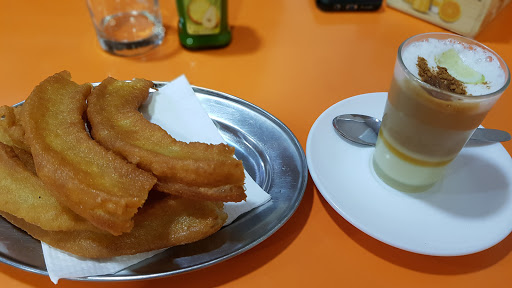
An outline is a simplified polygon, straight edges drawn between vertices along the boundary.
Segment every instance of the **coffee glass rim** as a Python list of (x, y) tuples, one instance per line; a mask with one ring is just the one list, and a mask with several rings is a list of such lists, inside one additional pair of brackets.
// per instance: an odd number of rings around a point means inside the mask
[[(421, 86), (433, 91), (458, 99), (473, 100), (482, 100), (492, 98), (501, 95), (508, 87), (511, 81), (510, 69), (500, 55), (490, 48), (483, 44), (473, 39), (452, 33), (436, 32), (429, 32), (414, 35), (408, 38), (401, 43), (398, 49), (397, 58), (398, 62), (405, 73), (406, 77), (416, 82)], [(421, 80), (409, 70), (403, 61), (402, 56), (402, 51), (405, 45), (409, 43), (413, 43), (412, 39), (419, 38), (427, 39), (430, 35), (435, 39), (440, 39), (437, 37), (441, 36), (445, 39), (463, 40), (462, 43), (473, 45), (486, 50), (496, 57), (505, 74), (506, 79), (505, 82), (500, 89), (490, 93), (478, 95), (463, 95), (444, 90), (431, 85)]]

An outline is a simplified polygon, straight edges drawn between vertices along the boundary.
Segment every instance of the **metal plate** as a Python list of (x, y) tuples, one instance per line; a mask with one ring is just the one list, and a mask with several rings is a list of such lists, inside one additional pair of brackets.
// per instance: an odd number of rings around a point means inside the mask
[[(169, 276), (202, 268), (218, 263), (246, 251), (266, 239), (281, 227), (291, 216), (299, 205), (306, 187), (308, 175), (307, 165), (304, 151), (295, 136), (281, 121), (262, 109), (246, 101), (230, 95), (205, 88), (193, 87), (195, 93), (224, 138), (228, 143), (236, 148), (236, 157), (243, 161), (244, 167), (252, 177), (272, 198), (269, 202), (240, 216), (232, 223), (206, 239), (194, 243), (170, 248), (163, 252), (112, 275), (77, 278), (73, 280), (94, 281), (117, 281), (138, 280)], [(31, 272), (48, 275), (44, 261), (40, 242), (0, 217), (0, 262)], [(155, 82), (157, 86), (164, 86), (166, 82)]]

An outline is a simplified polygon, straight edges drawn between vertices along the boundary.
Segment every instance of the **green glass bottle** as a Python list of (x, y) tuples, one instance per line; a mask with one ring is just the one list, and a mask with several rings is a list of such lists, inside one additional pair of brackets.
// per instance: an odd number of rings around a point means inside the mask
[(214, 48), (219, 48), (227, 46), (231, 41), (231, 32), (228, 25), (227, 4), (227, 0), (176, 0), (179, 17), (178, 30), (180, 41), (183, 47), (192, 50)]

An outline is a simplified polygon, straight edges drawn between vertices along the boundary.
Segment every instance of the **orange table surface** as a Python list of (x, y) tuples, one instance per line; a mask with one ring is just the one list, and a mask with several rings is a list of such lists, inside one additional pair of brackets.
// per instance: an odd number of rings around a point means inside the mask
[[(174, 1), (161, 1), (163, 19), (167, 30), (163, 44), (151, 53), (137, 58), (116, 57), (101, 51), (84, 1), (4, 1), (0, 13), (0, 105), (11, 105), (25, 99), (37, 83), (58, 71), (69, 70), (77, 83), (98, 82), (109, 76), (121, 79), (140, 77), (160, 81), (169, 81), (184, 73), (191, 84), (229, 93), (261, 107), (285, 123), (297, 137), (304, 149), (310, 128), (319, 115), (332, 105), (346, 98), (364, 93), (388, 91), (398, 47), (404, 39), (416, 34), (446, 30), (385, 6), (375, 12), (356, 12), (326, 13), (319, 10), (313, 0), (251, 1), (235, 0), (229, 1), (229, 19), (234, 39), (226, 49), (190, 52), (182, 48), (178, 42), (176, 5)], [(512, 284), (512, 236), (484, 251), (472, 255), (453, 257), (437, 257), (414, 254), (383, 244), (355, 228), (332, 209), (309, 178), (304, 197), (296, 212), (285, 225), (270, 237), (247, 252), (207, 268), (166, 278), (131, 282), (84, 282), (61, 280), (60, 287), (351, 287), (502, 287)], [(475, 38), (497, 52), (512, 66), (512, 4), (508, 6)], [(0, 264), (0, 287), (54, 287), (49, 278)], [(509, 87), (485, 120), (483, 126), (511, 131), (512, 87)], [(511, 154), (512, 142), (502, 144)]]

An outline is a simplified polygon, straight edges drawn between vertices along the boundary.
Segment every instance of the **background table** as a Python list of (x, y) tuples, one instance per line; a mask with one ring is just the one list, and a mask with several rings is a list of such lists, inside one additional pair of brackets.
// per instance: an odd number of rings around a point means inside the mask
[[(229, 4), (229, 19), (233, 34), (232, 44), (225, 49), (193, 52), (183, 49), (178, 42), (176, 5), (174, 1), (161, 1), (163, 17), (167, 31), (163, 44), (151, 53), (140, 58), (125, 58), (109, 55), (100, 49), (84, 1), (4, 1), (0, 10), (0, 105), (11, 105), (25, 99), (35, 85), (48, 76), (65, 69), (70, 71), (76, 83), (98, 82), (110, 75), (121, 80), (139, 77), (166, 82), (184, 73), (191, 84), (225, 92), (254, 103), (277, 117), (291, 129), (305, 149), (308, 132), (315, 120), (325, 109), (346, 98), (363, 93), (387, 91), (391, 78), (398, 46), (405, 39), (415, 34), (446, 30), (384, 6), (379, 11), (364, 13), (326, 13), (317, 9), (313, 0), (253, 1), (232, 0)], [(443, 258), (413, 254), (386, 245), (359, 231), (335, 212), (322, 197), (310, 179), (301, 205), (288, 222), (272, 236), (249, 251), (219, 264), (200, 270), (167, 278), (127, 283), (96, 283), (61, 280), (60, 287), (308, 287), (491, 287), (506, 286), (512, 284), (512, 235), (486, 251), (467, 256)], [(512, 5), (508, 5), (476, 38), (500, 54), (508, 64), (512, 66)], [(0, 287), (54, 287), (48, 278), (0, 264)], [(509, 87), (483, 123), (487, 127), (512, 131), (510, 112), (512, 105), (512, 87)], [(512, 153), (512, 141), (504, 144), (508, 152)]]

